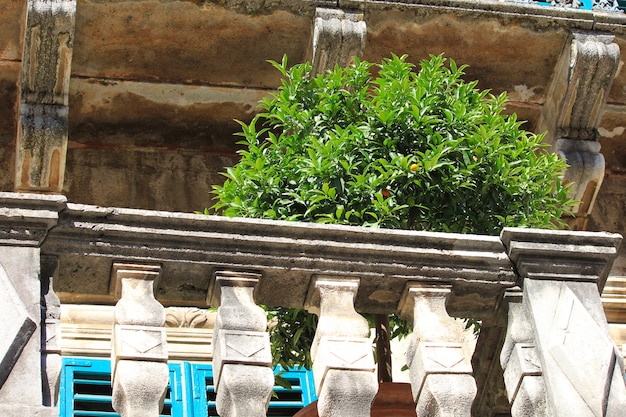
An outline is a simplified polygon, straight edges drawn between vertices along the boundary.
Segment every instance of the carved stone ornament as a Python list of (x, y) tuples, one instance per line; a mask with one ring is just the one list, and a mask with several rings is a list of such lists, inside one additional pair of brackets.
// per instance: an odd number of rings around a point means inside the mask
[(193, 307), (169, 307), (165, 309), (166, 315), (166, 327), (183, 328), (201, 328), (212, 329), (214, 325), (214, 315), (206, 309), (202, 309)]
[(61, 370), (62, 370), (61, 345), (61, 303), (54, 291), (53, 284), (54, 279), (58, 266), (58, 260), (54, 257), (42, 257), (41, 262), (41, 303), (42, 319), (44, 326), (42, 329), (41, 350), (42, 354), (42, 363), (45, 367), (42, 388), (44, 405), (48, 406), (52, 406), (57, 403)]

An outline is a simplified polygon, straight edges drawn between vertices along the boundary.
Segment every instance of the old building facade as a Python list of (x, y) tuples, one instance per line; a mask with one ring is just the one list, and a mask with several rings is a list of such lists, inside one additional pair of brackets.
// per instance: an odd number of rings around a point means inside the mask
[[(320, 415), (363, 415), (377, 388), (371, 378), (374, 365), (358, 312), (401, 312), (415, 321), (415, 338), (408, 352), (413, 390), (420, 417), (448, 412), (473, 416), (592, 415), (618, 416), (626, 403), (623, 384), (623, 347), (626, 343), (626, 249), (618, 236), (626, 232), (626, 78), (621, 57), (626, 44), (626, 15), (609, 2), (556, 3), (455, 0), (288, 1), (0, 0), (0, 167), (0, 295), (1, 325), (0, 415), (58, 416), (59, 374), (63, 358), (111, 358), (113, 405), (122, 416), (157, 414), (168, 383), (185, 374), (185, 362), (199, 376), (210, 361), (220, 415), (262, 415), (272, 384), (265, 325), (257, 304), (303, 306), (333, 318), (336, 311), (346, 312), (341, 329), (323, 326), (315, 346), (315, 384), (320, 400)], [(496, 93), (509, 92), (508, 111), (517, 113), (529, 131), (547, 132), (545, 140), (572, 165), (567, 174), (579, 200), (571, 232), (504, 231), (500, 238), (465, 237), (233, 220), (190, 214), (210, 205), (211, 185), (221, 182), (219, 172), (236, 161), (236, 119), (247, 121), (255, 114), (257, 102), (278, 87), (281, 77), (266, 60), (312, 61), (318, 69), (347, 64), (354, 55), (375, 63), (391, 53), (408, 55), (413, 63), (439, 52), (469, 66), (466, 76)], [(448, 314), (481, 318), (485, 325), (474, 354)], [(184, 409), (170, 396), (165, 400), (173, 415)], [(346, 371), (357, 384), (361, 392), (343, 383)], [(206, 308), (222, 304), (221, 313), (206, 314)], [(443, 384), (459, 390), (446, 394), (438, 388)], [(253, 393), (237, 391), (241, 385), (255, 387)], [(252, 407), (235, 411), (242, 402)]]

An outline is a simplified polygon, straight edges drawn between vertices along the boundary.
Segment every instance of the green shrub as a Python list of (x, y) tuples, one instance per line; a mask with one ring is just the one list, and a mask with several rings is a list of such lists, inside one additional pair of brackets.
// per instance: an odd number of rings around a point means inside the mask
[[(262, 112), (249, 124), (241, 123), (244, 148), (239, 163), (226, 171), (224, 185), (215, 187), (217, 202), (213, 208), (228, 216), (250, 217), (404, 229), (498, 235), (504, 226), (553, 228), (562, 226), (561, 217), (571, 202), (560, 179), (566, 165), (557, 155), (544, 152), (541, 136), (524, 131), (514, 115), (504, 115), (506, 95), (494, 96), (477, 88), (477, 82), (464, 82), (463, 68), (440, 55), (421, 62), (419, 72), (403, 57), (392, 56), (377, 66), (358, 60), (348, 68), (338, 68), (315, 77), (308, 63), (288, 67), (286, 60), (271, 63), (285, 76), (279, 90), (260, 104)], [(284, 348), (282, 364), (309, 363), (308, 349), (298, 343), (310, 339), (288, 324), (304, 320), (291, 310), (279, 309), (272, 312), (280, 321), (273, 340), (276, 349)]]

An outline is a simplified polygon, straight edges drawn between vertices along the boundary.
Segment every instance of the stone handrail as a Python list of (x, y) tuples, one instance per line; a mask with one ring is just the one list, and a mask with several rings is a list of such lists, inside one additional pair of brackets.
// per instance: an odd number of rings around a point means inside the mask
[[(208, 280), (219, 270), (258, 272), (262, 277), (254, 295), (259, 304), (304, 307), (314, 275), (328, 275), (361, 279), (360, 290), (355, 302), (357, 310), (378, 313), (396, 312), (406, 281), (418, 279), (434, 283), (444, 282), (454, 287), (448, 308), (455, 315), (481, 318), (492, 313), (502, 290), (515, 284), (515, 275), (503, 244), (497, 237), (402, 231), (251, 219), (233, 219), (216, 216), (88, 206), (69, 203), (59, 214), (58, 224), (51, 229), (42, 245), (42, 253), (59, 257), (62, 270), (89, 270), (91, 275), (107, 279), (113, 261), (121, 259), (161, 265), (160, 287), (156, 297), (166, 305), (192, 304), (216, 306), (218, 301)], [(56, 282), (56, 288), (63, 300), (66, 286), (76, 293), (90, 294), (96, 297), (108, 297), (109, 286), (86, 281), (82, 283), (68, 274)]]

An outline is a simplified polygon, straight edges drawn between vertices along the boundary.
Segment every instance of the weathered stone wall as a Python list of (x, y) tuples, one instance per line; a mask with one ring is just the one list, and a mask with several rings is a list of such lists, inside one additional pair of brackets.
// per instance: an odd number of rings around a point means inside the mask
[[(286, 53), (293, 63), (310, 59), (312, 24), (316, 6), (330, 5), (323, 1), (260, 2), (116, 1), (78, 0), (77, 5), (69, 99), (69, 135), (66, 175), (63, 191), (72, 201), (103, 205), (193, 211), (209, 205), (210, 185), (221, 181), (220, 170), (236, 161), (234, 132), (239, 128), (233, 119), (251, 120), (257, 102), (279, 84), (279, 74), (265, 61), (278, 60)], [(508, 110), (517, 112), (531, 130), (536, 128), (559, 55), (566, 45), (570, 30), (600, 30), (617, 35), (616, 42), (624, 49), (624, 16), (523, 5), (465, 2), (425, 5), (343, 1), (343, 9), (361, 11), (368, 28), (363, 58), (376, 62), (390, 53), (409, 54), (413, 62), (439, 52), (469, 66), (466, 77), (480, 80), (480, 87), (492, 89), (494, 93), (508, 90), (511, 100)], [(0, 190), (13, 190), (20, 76), (27, 1), (7, 0), (0, 7), (0, 159)], [(626, 138), (624, 114), (626, 74), (621, 71), (614, 82), (599, 130), (609, 175), (622, 173), (625, 168), (623, 143)]]

